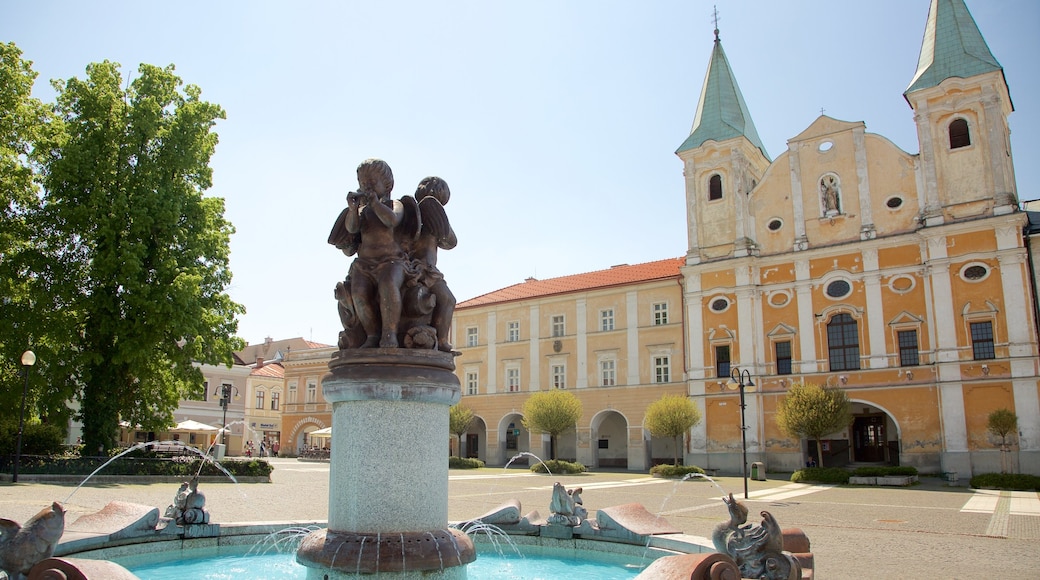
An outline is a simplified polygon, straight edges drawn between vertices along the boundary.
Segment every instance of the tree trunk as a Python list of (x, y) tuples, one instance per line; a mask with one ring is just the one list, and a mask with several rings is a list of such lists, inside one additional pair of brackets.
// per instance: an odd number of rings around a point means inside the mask
[(814, 440), (816, 441), (818, 462), (819, 467), (824, 467), (824, 458), (822, 452), (822, 444), (821, 439), (817, 438)]
[(674, 439), (673, 462), (673, 465), (677, 467), (679, 466), (678, 458), (679, 454), (680, 436), (675, 436)]

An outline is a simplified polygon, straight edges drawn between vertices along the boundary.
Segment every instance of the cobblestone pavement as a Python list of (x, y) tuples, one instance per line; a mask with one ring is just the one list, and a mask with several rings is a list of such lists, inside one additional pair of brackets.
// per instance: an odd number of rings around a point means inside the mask
[[(1005, 492), (952, 487), (935, 478), (924, 478), (919, 485), (907, 488), (802, 485), (778, 479), (749, 482), (749, 522), (759, 523), (761, 510), (771, 511), (782, 527), (800, 527), (810, 538), (817, 565), (817, 577), (824, 580), (862, 578), (930, 579), (1011, 577), (1036, 579), (1040, 565), (1040, 496), (1032, 492)], [(449, 488), (449, 520), (473, 519), (512, 498), (520, 500), (523, 513), (535, 511), (547, 516), (553, 481), (560, 481), (569, 488), (579, 487), (592, 519), (597, 508), (636, 502), (689, 534), (709, 537), (714, 526), (729, 517), (720, 499), (723, 490), (743, 496), (743, 480), (738, 477), (718, 477), (716, 485), (704, 480), (677, 482), (629, 472), (605, 472), (572, 476), (536, 475), (522, 469), (451, 470)], [(280, 521), (321, 522), (327, 519), (328, 465), (278, 458), (270, 484), (203, 483), (212, 522)], [(87, 484), (82, 487), (26, 482), (0, 484), (0, 516), (22, 522), (56, 499), (66, 504), (69, 522), (116, 499), (165, 509), (177, 491), (177, 483)]]

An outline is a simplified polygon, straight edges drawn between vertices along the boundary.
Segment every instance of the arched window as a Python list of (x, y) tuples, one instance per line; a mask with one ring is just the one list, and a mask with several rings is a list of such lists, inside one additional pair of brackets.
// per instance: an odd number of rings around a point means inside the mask
[(859, 352), (858, 323), (849, 314), (844, 313), (833, 316), (827, 326), (830, 371), (855, 370), (860, 368)]
[(711, 176), (709, 183), (709, 201), (722, 199), (723, 194), (722, 191), (722, 184), (721, 177), (718, 173)]
[(968, 123), (965, 119), (958, 118), (951, 122), (949, 126), (949, 132), (950, 148), (953, 149), (969, 146), (971, 141)]

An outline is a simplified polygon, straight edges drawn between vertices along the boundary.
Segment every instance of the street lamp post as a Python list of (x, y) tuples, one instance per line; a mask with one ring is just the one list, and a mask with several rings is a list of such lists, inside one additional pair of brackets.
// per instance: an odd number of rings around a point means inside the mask
[(26, 404), (29, 380), (29, 371), (36, 361), (36, 357), (33, 351), (27, 350), (21, 355), (21, 363), (23, 366), (25, 378), (21, 406), (19, 425), (17, 437), (16, 450), (13, 467), (12, 476), (12, 483), (18, 482), (18, 474), (19, 468), (23, 434), (25, 408)]
[(731, 382), (739, 384), (741, 419), (742, 457), (742, 472), (744, 483), (744, 498), (748, 500), (748, 475), (747, 444), (746, 437), (747, 427), (745, 421), (745, 410), (746, 406), (745, 397), (745, 387), (753, 387), (755, 385), (748, 370), (744, 370), (734, 367), (731, 372)]
[(226, 447), (227, 427), (226, 419), (229, 405), (231, 400), (233, 391), (237, 396), (237, 388), (230, 384), (222, 384), (213, 394), (220, 394), (220, 404), (223, 409), (222, 432), (222, 439), (221, 443)]

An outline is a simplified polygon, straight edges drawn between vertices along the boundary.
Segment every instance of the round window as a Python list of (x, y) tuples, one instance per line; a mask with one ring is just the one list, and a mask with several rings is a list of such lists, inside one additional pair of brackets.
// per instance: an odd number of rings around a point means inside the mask
[(976, 264), (966, 267), (962, 272), (963, 277), (967, 280), (976, 281), (983, 279), (988, 275), (988, 269), (984, 266)]
[(828, 140), (821, 142), (818, 146), (818, 152), (824, 153), (830, 151), (833, 147), (834, 143)]
[(768, 303), (772, 306), (776, 307), (780, 307), (786, 305), (790, 300), (790, 295), (784, 291), (781, 291), (770, 294), (768, 298)]
[(770, 220), (767, 226), (770, 231), (778, 231), (783, 226), (783, 222), (779, 218), (775, 218)]
[(894, 196), (885, 201), (886, 206), (891, 209), (896, 209), (900, 208), (903, 204), (903, 199), (898, 196)]
[(710, 305), (711, 310), (716, 312), (720, 312), (724, 311), (728, 308), (729, 304), (728, 300), (724, 298), (719, 298), (712, 301)]
[(835, 280), (827, 285), (825, 292), (830, 298), (841, 298), (847, 296), (851, 291), (851, 287), (848, 281), (842, 280)]

